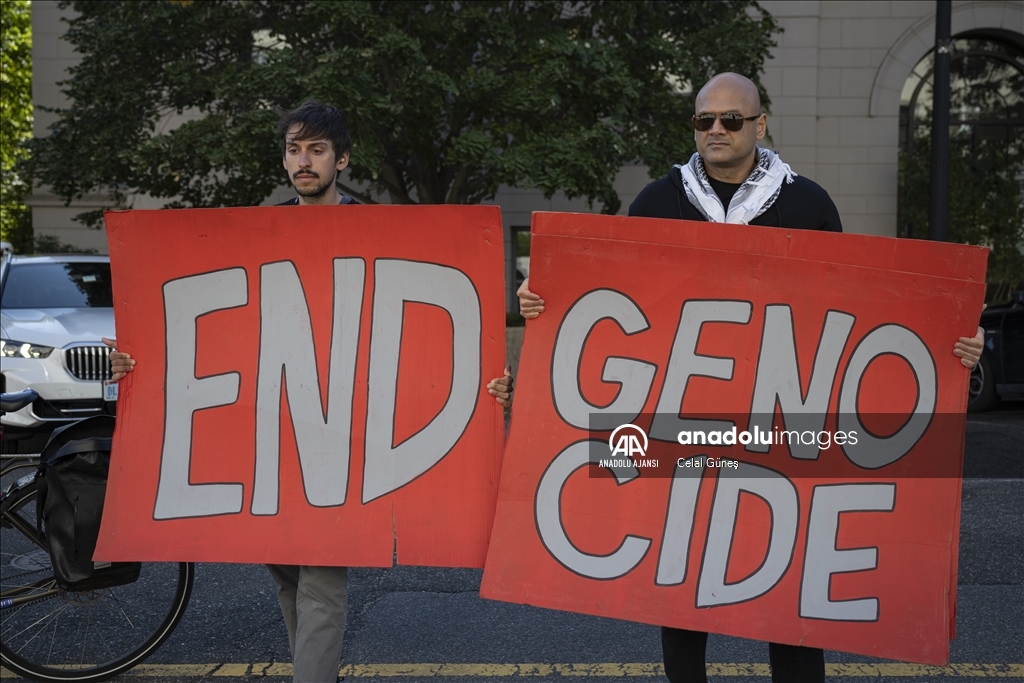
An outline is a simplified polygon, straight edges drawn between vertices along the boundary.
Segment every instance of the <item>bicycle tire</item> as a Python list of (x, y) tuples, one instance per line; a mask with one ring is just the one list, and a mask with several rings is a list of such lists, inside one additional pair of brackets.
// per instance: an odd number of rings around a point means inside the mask
[(3, 667), (20, 676), (35, 681), (67, 681), (90, 682), (107, 680), (130, 669), (145, 660), (169, 637), (183, 616), (191, 593), (195, 571), (193, 563), (144, 563), (138, 580), (130, 584), (80, 593), (58, 590), (53, 580), (49, 556), (35, 534), (36, 488), (34, 482), (3, 500), (0, 554), (0, 599), (29, 598), (33, 595), (49, 596), (0, 608), (0, 657)]

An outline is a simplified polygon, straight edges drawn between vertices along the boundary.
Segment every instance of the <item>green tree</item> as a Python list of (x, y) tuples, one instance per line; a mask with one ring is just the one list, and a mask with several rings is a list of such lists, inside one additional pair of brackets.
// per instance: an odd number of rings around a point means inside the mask
[[(692, 154), (692, 88), (715, 73), (732, 70), (757, 78), (778, 27), (767, 13), (750, 1), (658, 2), (333, 2), (328, 0), (219, 2), (81, 0), (64, 4), (74, 10), (67, 37), (84, 58), (64, 84), (71, 101), (48, 136), (34, 143), (34, 175), (65, 199), (103, 191), (115, 205), (140, 192), (170, 200), (168, 206), (252, 205), (286, 182), (273, 125), (280, 112), (313, 97), (346, 108), (354, 140), (351, 176), (397, 203), (474, 203), (493, 196), (500, 184), (541, 189), (548, 196), (559, 190), (613, 213), (621, 207), (611, 182), (624, 162), (644, 163), (655, 177)], [(164, 129), (169, 116), (177, 112), (189, 120), (173, 130)]]
[(32, 70), (31, 53), (31, 11), (29, 0), (3, 0), (0, 4), (0, 239), (12, 242), (17, 251), (32, 251), (32, 227), (30, 210), (22, 199), (28, 188), (25, 180), (16, 170), (15, 165), (28, 155), (23, 143), (31, 137), (33, 116), (31, 85)]
[[(1024, 125), (1019, 124), (1024, 118), (1024, 52), (990, 39), (957, 39), (951, 69), (951, 112), (948, 199), (949, 240), (990, 247), (987, 300), (994, 303), (1007, 300), (1013, 291), (1024, 286)], [(914, 71), (925, 76), (913, 111), (907, 111), (907, 135), (899, 160), (900, 195), (898, 224), (901, 236), (923, 238), (927, 235), (930, 185), (932, 105), (930, 84), (932, 61), (930, 54)]]

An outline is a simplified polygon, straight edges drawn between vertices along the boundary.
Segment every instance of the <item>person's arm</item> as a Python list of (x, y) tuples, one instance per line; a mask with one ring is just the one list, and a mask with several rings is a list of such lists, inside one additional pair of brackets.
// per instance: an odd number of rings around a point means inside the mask
[(973, 369), (980, 360), (984, 347), (984, 329), (979, 326), (975, 337), (960, 337), (958, 342), (954, 346), (953, 354), (960, 358), (961, 363), (969, 369)]
[(116, 349), (116, 340), (112, 339), (102, 338), (103, 343), (111, 348), (109, 358), (112, 376), (111, 379), (116, 382), (125, 377), (127, 373), (133, 371), (136, 361), (132, 359), (129, 354), (121, 352)]
[(975, 337), (960, 337), (958, 342), (955, 343), (953, 351), (954, 356), (958, 357), (961, 364), (969, 370), (973, 370), (979, 362), (984, 349), (984, 340), (985, 332), (983, 328), (979, 326)]
[(544, 300), (538, 295), (530, 291), (528, 287), (529, 278), (526, 278), (520, 287), (517, 292), (520, 304), (520, 313), (523, 318), (529, 319), (536, 318), (539, 314), (545, 310), (544, 305)]
[(486, 387), (490, 395), (494, 396), (497, 403), (505, 407), (510, 407), (513, 399), (512, 395), (514, 390), (514, 381), (511, 372), (511, 366), (506, 366), (502, 377), (491, 380)]

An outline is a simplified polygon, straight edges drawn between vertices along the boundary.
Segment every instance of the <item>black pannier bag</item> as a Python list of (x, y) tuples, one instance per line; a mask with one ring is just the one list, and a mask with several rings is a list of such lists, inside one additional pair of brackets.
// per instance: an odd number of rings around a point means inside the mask
[(41, 454), (37, 478), (37, 527), (48, 548), (55, 580), (61, 589), (72, 591), (89, 591), (131, 583), (139, 578), (141, 563), (94, 563), (92, 558), (98, 538), (106, 488), (112, 437), (115, 421), (111, 416), (96, 416), (56, 429)]

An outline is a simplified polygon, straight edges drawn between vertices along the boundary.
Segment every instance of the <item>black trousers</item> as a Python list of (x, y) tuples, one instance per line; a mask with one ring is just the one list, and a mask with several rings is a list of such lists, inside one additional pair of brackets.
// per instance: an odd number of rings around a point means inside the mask
[[(666, 675), (670, 683), (706, 683), (705, 655), (708, 633), (662, 627), (662, 643)], [(824, 654), (822, 649), (769, 643), (769, 656), (773, 683), (823, 683), (825, 679)]]

